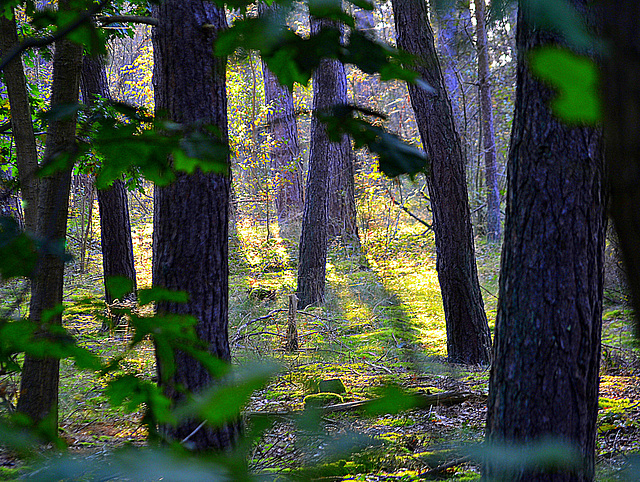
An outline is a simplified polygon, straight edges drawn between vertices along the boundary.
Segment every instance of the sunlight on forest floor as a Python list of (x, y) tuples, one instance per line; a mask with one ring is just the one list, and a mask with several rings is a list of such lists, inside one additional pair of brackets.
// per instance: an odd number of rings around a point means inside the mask
[[(268, 238), (265, 226), (240, 218), (230, 232), (230, 320), (229, 335), (234, 362), (278, 360), (285, 371), (252, 397), (247, 412), (302, 410), (305, 398), (321, 380), (339, 378), (347, 390), (339, 396), (345, 402), (371, 399), (380, 396), (388, 385), (424, 394), (447, 392), (471, 393), (469, 400), (452, 407), (434, 407), (366, 418), (352, 413), (332, 413), (321, 420), (322, 443), (312, 435), (304, 435), (285, 422), (277, 423), (254, 448), (250, 467), (262, 473), (287, 473), (311, 462), (324, 474), (360, 480), (356, 474), (376, 474), (410, 479), (425, 468), (453, 459), (459, 443), (482, 442), (488, 385), (488, 369), (452, 366), (446, 363), (446, 335), (443, 310), (436, 269), (433, 234), (423, 232), (423, 226), (404, 221), (396, 224), (395, 231), (369, 229), (361, 248), (336, 241), (332, 244), (327, 263), (327, 297), (325, 305), (300, 311), (297, 320), (300, 349), (292, 354), (284, 350), (289, 295), (295, 292), (300, 226), (295, 223), (280, 229), (272, 225)], [(622, 454), (639, 449), (640, 418), (637, 368), (628, 352), (630, 312), (616, 305), (605, 309), (598, 447), (602, 481)], [(141, 424), (142, 408), (112, 408), (102, 390), (106, 382), (64, 360), (61, 365), (60, 418), (64, 437), (74, 454), (106, 453), (122, 444), (145, 445), (146, 432)], [(75, 262), (68, 267), (65, 283), (65, 325), (80, 343), (106, 359), (124, 353), (129, 334), (125, 323), (109, 335), (98, 333), (104, 314), (99, 244), (92, 246), (88, 273), (78, 273)], [(499, 249), (477, 241), (477, 262), (489, 324), (493, 328), (497, 302)], [(151, 215), (149, 211), (132, 228), (139, 288), (151, 286)], [(121, 363), (123, 373), (140, 373), (151, 381), (155, 376), (155, 360), (151, 342), (144, 343)], [(336, 462), (327, 455), (336, 442), (346, 436), (369, 440), (361, 450), (344, 454)], [(446, 473), (450, 480), (477, 480), (479, 467), (464, 462)], [(2, 294), (13, 300), (22, 290), (20, 283), (2, 285)], [(94, 221), (93, 232), (99, 239), (99, 225)], [(26, 315), (26, 298), (19, 313)]]

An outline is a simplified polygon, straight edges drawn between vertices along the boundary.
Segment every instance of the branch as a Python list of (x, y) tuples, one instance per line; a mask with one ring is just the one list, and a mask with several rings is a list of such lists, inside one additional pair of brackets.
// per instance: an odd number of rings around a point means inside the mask
[(398, 201), (395, 198), (389, 189), (386, 189), (389, 195), (392, 202), (408, 215), (416, 220), (428, 228), (428, 230), (433, 230), (433, 226), (420, 218), (409, 210), (408, 208)]
[[(416, 405), (412, 408), (423, 408), (433, 406), (449, 406), (462, 403), (472, 398), (479, 398), (478, 394), (467, 392), (441, 392), (434, 394), (422, 394), (416, 396)], [(322, 414), (337, 412), (353, 411), (361, 408), (365, 408), (379, 401), (381, 399), (370, 399), (343, 403), (319, 407), (318, 411)], [(283, 410), (279, 411), (266, 411), (244, 412), (247, 417), (263, 417), (267, 416), (278, 417), (289, 417), (301, 414), (304, 410)]]
[(435, 476), (440, 474), (445, 471), (449, 469), (469, 462), (472, 460), (472, 456), (465, 456), (460, 458), (444, 463), (434, 468), (418, 474), (418, 478), (425, 478)]
[(101, 26), (104, 26), (115, 23), (135, 23), (156, 26), (158, 25), (158, 19), (153, 17), (140, 16), (132, 15), (116, 15), (112, 16), (101, 16), (96, 18), (101, 24)]
[(11, 121), (7, 121), (0, 124), (0, 133), (4, 133), (10, 130), (11, 128)]
[(87, 22), (109, 2), (109, 0), (102, 0), (98, 3), (79, 16), (72, 22), (66, 26), (58, 29), (54, 34), (39, 38), (28, 38), (13, 47), (0, 62), (0, 71), (4, 70), (5, 66), (24, 51), (30, 48), (37, 47), (42, 47), (51, 44), (65, 36)]

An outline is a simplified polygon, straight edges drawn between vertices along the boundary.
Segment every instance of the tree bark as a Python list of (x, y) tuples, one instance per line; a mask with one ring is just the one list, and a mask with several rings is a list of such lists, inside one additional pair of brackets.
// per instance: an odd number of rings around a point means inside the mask
[(436, 248), (438, 276), (442, 294), (447, 333), (448, 360), (455, 363), (486, 364), (490, 359), (490, 334), (479, 285), (475, 261), (474, 242), (468, 202), (464, 161), (460, 140), (455, 128), (452, 112), (434, 45), (433, 33), (429, 24), (426, 3), (422, 0), (393, 0), (398, 46), (421, 60), (417, 68), (421, 76), (435, 91), (430, 92), (412, 84), (408, 86), (411, 100), (424, 148), (431, 163), (427, 183), (432, 206)]
[[(36, 232), (38, 202), (38, 179), (35, 174), (38, 169), (38, 157), (31, 113), (26, 85), (26, 79), (22, 63), (21, 57), (17, 57), (4, 68), (3, 73), (9, 99), (12, 131), (16, 146), (16, 155), (18, 167), (18, 175), (24, 207), (25, 226), (26, 230), (32, 233)], [(18, 41), (15, 18), (10, 19), (0, 16), (0, 58), (4, 56)]]
[[(199, 319), (195, 330), (209, 348), (210, 353), (225, 361), (231, 360), (228, 339), (228, 217), (230, 177), (198, 170), (191, 175), (178, 175), (176, 181), (165, 187), (155, 187), (154, 196), (153, 285), (187, 292), (190, 300), (184, 304), (161, 302), (157, 304), (157, 312), (190, 315)], [(220, 132), (223, 142), (228, 142), (225, 59), (213, 56), (212, 44), (218, 31), (227, 27), (225, 11), (204, 0), (168, 0), (153, 9), (159, 23), (153, 33), (155, 60), (154, 88), (157, 112), (166, 112), (172, 121), (196, 128), (203, 123), (213, 124)], [(158, 375), (165, 394), (175, 402), (185, 397), (182, 387), (189, 392), (199, 392), (215, 383), (211, 373), (202, 365), (181, 351), (175, 354), (175, 374), (166, 375), (163, 360), (157, 353)], [(239, 436), (239, 423), (234, 422), (214, 429), (204, 425), (188, 439), (194, 450), (219, 450), (231, 446)], [(200, 424), (198, 420), (189, 420), (174, 426), (165, 426), (160, 429), (169, 440), (180, 441), (194, 432)]]
[[(116, 179), (112, 185), (105, 189), (99, 189), (97, 193), (100, 217), (101, 235), (101, 243), (103, 258), (103, 274), (106, 287), (106, 280), (111, 277), (118, 276), (126, 277), (133, 281), (133, 294), (136, 289), (136, 279), (128, 202), (125, 185), (122, 179)], [(98, 96), (107, 99), (111, 99), (108, 86), (104, 62), (102, 58), (85, 56), (83, 61), (81, 81), (81, 85), (85, 103), (92, 105)], [(112, 294), (105, 290), (105, 301), (111, 305), (114, 301)]]
[(494, 124), (493, 114), (488, 45), (485, 16), (486, 7), (485, 0), (475, 0), (475, 5), (478, 69), (478, 77), (483, 146), (484, 150), (487, 210), (487, 241), (491, 243), (497, 243), (501, 236), (500, 199), (497, 175), (497, 167)]
[(606, 144), (605, 153), (607, 178), (611, 194), (610, 213), (619, 239), (636, 318), (635, 328), (636, 338), (640, 340), (640, 250), (637, 243), (640, 238), (640, 135), (640, 45), (637, 39), (637, 32), (640, 27), (640, 3), (632, 0), (623, 0), (617, 1), (607, 0), (600, 2), (604, 20), (604, 34), (608, 42), (608, 54), (605, 58), (602, 83)]
[[(484, 470), (485, 477), (517, 481), (590, 481), (594, 476), (596, 424), (598, 405), (598, 392), (605, 230), (605, 207), (601, 139), (599, 129), (583, 127), (569, 127), (554, 117), (548, 105), (555, 93), (531, 75), (525, 60), (532, 49), (559, 42), (559, 38), (532, 25), (522, 11), (525, 6), (521, 3), (517, 34), (518, 54), (516, 104), (508, 166), (507, 207), (494, 346), (494, 360), (491, 371), (487, 426), (487, 441), (500, 444), (522, 444), (554, 437), (574, 444), (584, 458), (584, 465), (572, 471), (559, 469), (549, 472), (539, 468), (521, 468), (505, 472), (503, 467), (489, 463)], [(587, 0), (573, 0), (574, 5), (586, 10)]]
[[(341, 142), (330, 142), (324, 127), (317, 117), (318, 112), (326, 111), (336, 104), (344, 103), (346, 96), (346, 79), (343, 65), (337, 60), (324, 58), (313, 75), (313, 109), (314, 115), (311, 122), (311, 135), (309, 165), (305, 193), (306, 193), (299, 253), (298, 282), (297, 294), (301, 308), (324, 302), (327, 247), (329, 232), (329, 214), (336, 215), (337, 206), (342, 200), (330, 193), (338, 189), (337, 184), (328, 179), (333, 176), (337, 176), (340, 169), (345, 167), (341, 159), (348, 158), (352, 163), (350, 140), (345, 136)], [(321, 29), (340, 28), (335, 22), (310, 17), (311, 35), (317, 34)], [(353, 175), (351, 170), (351, 182), (353, 182)]]
[[(292, 93), (285, 87), (280, 84), (276, 76), (267, 67), (262, 61), (265, 95), (265, 101), (268, 107), (267, 120), (273, 143), (270, 155), (275, 177), (275, 202), (279, 225), (285, 223), (292, 218), (297, 216), (303, 211), (304, 201), (302, 182), (302, 176), (301, 155), (298, 140), (298, 130)], [(261, 2), (259, 6), (260, 14), (264, 15), (271, 9), (278, 8), (275, 4), (270, 7)]]
[[(350, 139), (345, 134), (339, 142), (332, 142), (325, 140), (318, 145), (318, 154), (329, 157), (329, 179), (327, 215), (328, 219), (327, 229), (329, 237), (340, 237), (346, 241), (355, 241), (358, 245), (357, 214), (355, 200), (354, 167), (354, 157)], [(333, 59), (328, 59), (321, 74), (314, 78), (314, 87), (316, 82), (321, 83), (317, 92), (320, 97), (318, 104), (314, 108), (315, 112), (329, 109), (334, 106), (347, 104), (347, 80), (344, 66), (340, 61)], [(312, 33), (319, 32), (321, 28), (339, 28), (335, 23), (332, 27), (331, 22), (310, 18)]]
[(462, 7), (459, 1), (451, 4), (447, 10), (443, 12), (436, 12), (438, 24), (438, 46), (442, 56), (444, 84), (446, 88), (450, 101), (456, 125), (459, 129), (459, 133), (463, 133), (461, 120), (463, 117), (460, 107), (461, 88), (458, 76), (458, 39), (460, 35), (460, 22), (458, 18), (458, 10)]
[[(17, 410), (28, 416), (36, 423), (43, 422), (50, 436), (57, 436), (57, 416), (59, 369), (59, 358), (40, 358), (25, 354)], [(40, 180), (37, 231), (38, 236), (50, 247), (56, 244), (60, 252), (64, 248), (72, 167), (70, 162), (66, 167)], [(55, 314), (45, 320), (43, 315), (61, 305), (63, 293), (64, 260), (60, 254), (45, 252), (40, 257), (32, 282), (32, 291), (30, 303), (30, 321), (42, 330), (40, 336), (45, 336), (50, 326), (61, 325), (61, 313)], [(51, 100), (51, 107), (78, 103), (79, 81), (81, 66), (82, 47), (67, 40), (60, 40), (55, 43)], [(75, 148), (76, 119), (75, 115), (49, 122), (43, 163), (49, 162), (59, 155), (72, 155)], [(65, 2), (60, 2), (60, 8), (66, 8)]]

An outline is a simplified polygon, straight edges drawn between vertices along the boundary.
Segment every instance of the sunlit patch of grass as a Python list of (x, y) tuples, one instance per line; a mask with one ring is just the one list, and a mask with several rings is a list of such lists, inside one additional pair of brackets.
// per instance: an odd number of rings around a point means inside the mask
[(138, 289), (147, 288), (151, 287), (152, 283), (152, 252), (153, 226), (152, 222), (142, 222), (132, 227), (132, 239), (134, 256), (134, 260), (136, 272), (136, 280)]

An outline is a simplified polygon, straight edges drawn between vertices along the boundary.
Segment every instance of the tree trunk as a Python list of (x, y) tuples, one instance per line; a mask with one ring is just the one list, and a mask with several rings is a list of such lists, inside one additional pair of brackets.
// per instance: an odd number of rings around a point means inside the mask
[[(105, 284), (107, 279), (114, 276), (122, 276), (133, 280), (133, 294), (136, 289), (136, 279), (128, 202), (125, 185), (122, 179), (117, 179), (109, 188), (97, 190), (101, 232), (101, 243), (103, 258), (103, 273)], [(81, 83), (85, 103), (92, 105), (98, 96), (107, 99), (111, 99), (107, 81), (104, 62), (102, 58), (85, 56), (83, 61)], [(110, 293), (105, 290), (105, 299), (108, 304), (115, 302)]]
[(461, 88), (458, 76), (458, 40), (460, 33), (460, 22), (458, 18), (458, 9), (462, 7), (458, 4), (461, 2), (456, 2), (449, 5), (448, 10), (441, 12), (436, 12), (436, 16), (438, 23), (438, 46), (442, 56), (444, 84), (451, 103), (452, 110), (458, 131), (460, 134), (464, 132), (462, 122), (463, 117), (460, 107)]
[[(174, 290), (186, 291), (190, 300), (184, 304), (161, 302), (157, 304), (157, 312), (190, 315), (198, 319), (196, 331), (214, 355), (225, 361), (231, 360), (228, 339), (228, 214), (230, 177), (198, 170), (191, 175), (178, 175), (176, 181), (165, 187), (155, 187), (154, 198), (153, 284)], [(228, 142), (225, 59), (213, 56), (212, 44), (218, 31), (226, 27), (225, 11), (204, 0), (169, 0), (153, 8), (159, 23), (153, 33), (155, 60), (154, 88), (157, 112), (167, 112), (171, 120), (185, 125), (207, 123), (214, 125), (220, 132), (224, 142)], [(181, 351), (175, 354), (175, 373), (167, 376), (162, 358), (157, 354), (159, 380), (166, 395), (176, 402), (184, 397), (180, 386), (191, 392), (199, 392), (215, 383), (211, 373), (202, 365)], [(204, 425), (188, 439), (194, 450), (218, 450), (230, 447), (239, 436), (239, 424), (234, 422), (215, 429)], [(192, 420), (162, 427), (162, 431), (169, 440), (180, 441), (197, 429), (200, 421)]]
[[(329, 158), (329, 178), (327, 214), (328, 237), (341, 237), (346, 241), (355, 241), (358, 245), (357, 214), (355, 200), (354, 171), (354, 158), (350, 139), (345, 134), (339, 142), (331, 142), (326, 139), (318, 145), (317, 153)], [(334, 106), (347, 104), (347, 80), (344, 66), (339, 60), (329, 59), (323, 66), (323, 71), (314, 80), (314, 103), (316, 93), (320, 97), (314, 108), (315, 112), (329, 109)], [(340, 28), (335, 24), (323, 20), (319, 20), (312, 17), (310, 20), (312, 33), (319, 32), (321, 28)], [(315, 82), (321, 83), (315, 91)]]
[[(25, 354), (17, 410), (28, 416), (35, 422), (44, 422), (44, 426), (51, 436), (57, 436), (57, 414), (59, 371), (59, 358), (38, 358)], [(69, 166), (41, 179), (38, 206), (37, 234), (50, 247), (56, 246), (60, 252), (64, 248), (66, 235), (69, 196), (72, 166)], [(32, 282), (32, 291), (30, 303), (30, 321), (42, 329), (44, 338), (49, 327), (61, 324), (61, 313), (55, 314), (45, 320), (43, 315), (61, 305), (63, 293), (64, 260), (62, 256), (49, 250), (40, 257)], [(55, 44), (51, 101), (51, 107), (78, 103), (82, 47), (67, 40), (58, 40)], [(61, 154), (72, 154), (75, 147), (76, 115), (62, 119), (51, 121), (48, 127), (44, 157), (46, 163)]]
[[(301, 308), (324, 302), (326, 267), (330, 196), (329, 189), (336, 186), (328, 181), (332, 172), (332, 160), (349, 154), (346, 149), (348, 138), (338, 143), (330, 141), (322, 124), (318, 119), (316, 113), (328, 110), (336, 104), (344, 102), (340, 92), (346, 92), (346, 82), (342, 63), (333, 59), (322, 59), (313, 76), (313, 109), (314, 115), (311, 122), (311, 136), (309, 162), (299, 255), (298, 280), (297, 294)], [(335, 22), (310, 17), (311, 35), (315, 35), (323, 29), (339, 28)]]
[[(603, 175), (601, 137), (598, 129), (566, 126), (551, 114), (548, 104), (555, 94), (542, 83), (531, 76), (525, 60), (531, 49), (559, 42), (559, 38), (530, 25), (521, 4), (517, 35), (518, 57), (516, 103), (508, 167), (507, 208), (501, 266), (499, 300), (495, 334), (494, 359), (491, 372), (487, 427), (487, 441), (499, 444), (520, 444), (554, 438), (573, 443), (584, 458), (584, 465), (571, 472), (564, 470), (544, 471), (540, 468), (521, 468), (506, 472), (497, 464), (487, 464), (484, 476), (516, 481), (586, 481), (594, 479), (594, 472), (601, 322), (605, 228), (605, 198), (603, 192)], [(585, 7), (587, 0), (574, 0), (574, 5)]]
[(433, 35), (428, 18), (426, 4), (423, 0), (393, 0), (393, 7), (399, 47), (418, 57), (420, 61), (418, 70), (424, 80), (431, 85), (435, 94), (412, 84), (408, 85), (410, 96), (424, 148), (431, 163), (427, 181), (432, 207), (437, 259), (437, 268), (443, 301), (447, 332), (448, 360), (455, 363), (486, 364), (490, 359), (490, 334), (481, 296), (475, 261), (474, 242), (468, 203), (464, 161), (460, 140), (455, 128), (452, 112), (435, 50)]
[(485, 162), (486, 195), (487, 199), (487, 240), (491, 243), (497, 243), (501, 236), (500, 199), (498, 184), (495, 138), (492, 101), (488, 46), (485, 16), (485, 0), (475, 0), (478, 71), (478, 76), (483, 145)]
[[(302, 176), (301, 155), (298, 140), (298, 130), (292, 93), (285, 87), (280, 84), (276, 76), (267, 67), (262, 61), (265, 95), (265, 101), (268, 107), (267, 120), (273, 143), (270, 155), (275, 179), (275, 202), (279, 225), (285, 223), (292, 218), (297, 216), (303, 211), (304, 199), (302, 185)], [(271, 9), (278, 8), (275, 4), (268, 8), (262, 1), (259, 5), (260, 14), (264, 15)]]
[(640, 134), (640, 49), (637, 40), (637, 33), (640, 26), (640, 3), (633, 0), (624, 0), (616, 1), (608, 0), (600, 2), (603, 12), (605, 36), (608, 41), (608, 54), (605, 58), (602, 82), (606, 145), (606, 170), (611, 193), (610, 213), (617, 232), (626, 269), (627, 278), (636, 315), (636, 338), (640, 341), (640, 322), (638, 318), (640, 311), (640, 250), (637, 243), (640, 238)]
[[(10, 104), (10, 111), (13, 137), (15, 141), (18, 172), (24, 208), (25, 226), (27, 231), (36, 232), (38, 201), (38, 179), (35, 174), (38, 169), (38, 159), (32, 119), (23, 66), (20, 55), (15, 60), (8, 64), (3, 71), (4, 79)], [(0, 58), (4, 56), (18, 41), (15, 18), (11, 19), (0, 16)]]

